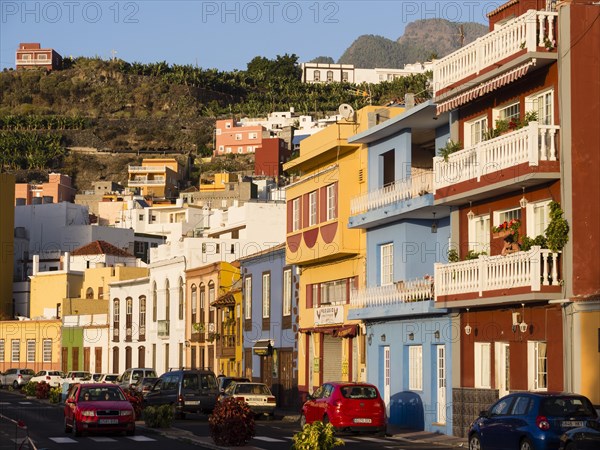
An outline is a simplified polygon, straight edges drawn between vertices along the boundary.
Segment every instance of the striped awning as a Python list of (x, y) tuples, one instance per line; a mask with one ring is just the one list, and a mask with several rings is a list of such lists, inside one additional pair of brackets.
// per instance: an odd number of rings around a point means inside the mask
[(514, 81), (520, 78), (526, 74), (530, 67), (536, 64), (536, 59), (532, 59), (532, 60), (513, 69), (501, 75), (497, 76), (470, 89), (456, 96), (437, 105), (437, 113), (438, 115), (456, 108), (477, 98)]

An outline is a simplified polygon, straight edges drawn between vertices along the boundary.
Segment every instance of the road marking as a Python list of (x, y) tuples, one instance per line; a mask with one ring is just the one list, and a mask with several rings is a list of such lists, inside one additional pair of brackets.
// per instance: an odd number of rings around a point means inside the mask
[(117, 440), (109, 437), (90, 437), (90, 439), (96, 442), (117, 442)]
[(286, 442), (285, 440), (272, 438), (271, 437), (261, 436), (255, 436), (254, 439), (255, 439), (267, 442)]
[(74, 443), (78, 443), (78, 441), (68, 437), (51, 437), (47, 438), (57, 443), (64, 444)]
[(135, 441), (141, 441), (139, 442), (146, 441), (156, 441), (156, 439), (154, 439), (144, 436), (139, 435), (137, 436), (129, 436), (126, 438)]
[(33, 402), (21, 401), (23, 402), (19, 402), (19, 404), (26, 405), (31, 405), (32, 403)]
[(9, 405), (12, 403), (8, 402), (0, 402), (0, 405)]
[(382, 439), (370, 437), (364, 436), (366, 437), (361, 437), (361, 440), (366, 441), (377, 443), (388, 443), (391, 441)]

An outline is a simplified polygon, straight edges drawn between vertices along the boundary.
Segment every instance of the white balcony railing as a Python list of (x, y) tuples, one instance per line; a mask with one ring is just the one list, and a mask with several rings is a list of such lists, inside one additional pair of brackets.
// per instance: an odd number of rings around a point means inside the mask
[(536, 122), (530, 122), (528, 126), (505, 134), (493, 139), (481, 142), (475, 146), (450, 154), (447, 161), (440, 157), (434, 157), (434, 191), (454, 184), (473, 179), (480, 181), (482, 176), (518, 165), (526, 162), (531, 166), (538, 166), (540, 161), (557, 161), (557, 148), (556, 143), (559, 126), (551, 125), (541, 125)]
[(413, 174), (410, 178), (396, 181), (387, 186), (377, 190), (368, 192), (352, 199), (351, 202), (351, 215), (357, 214), (382, 207), (397, 202), (417, 197), (429, 192), (433, 192), (433, 170), (426, 170), (421, 172)]
[(535, 52), (538, 47), (549, 45), (556, 46), (555, 40), (557, 39), (556, 24), (558, 13), (550, 11), (541, 11), (529, 10), (528, 12), (512, 20), (500, 28), (485, 35), (468, 45), (435, 62), (433, 66), (433, 82), (435, 90), (439, 91), (471, 75), (477, 74), (483, 69), (491, 66), (519, 52), (524, 49), (528, 52)]
[(158, 179), (148, 180), (144, 179), (142, 180), (139, 179), (135, 180), (129, 180), (128, 182), (128, 186), (161, 186), (165, 185), (165, 180), (163, 179)]
[(162, 173), (166, 172), (167, 167), (165, 166), (130, 166), (132, 165), (128, 166), (128, 172), (131, 173), (141, 172), (146, 173)]
[(560, 281), (558, 277), (558, 263), (559, 253), (554, 253), (549, 250), (536, 246), (527, 251), (523, 251), (503, 256), (481, 256), (477, 259), (445, 264), (436, 264), (434, 275), (436, 281), (435, 286), (435, 294), (436, 300), (441, 296), (472, 293), (476, 293), (480, 296), (487, 291), (508, 289), (522, 287), (530, 287), (532, 292), (540, 291), (542, 286), (560, 286)]
[(351, 307), (358, 308), (373, 307), (404, 303), (423, 301), (428, 300), (433, 298), (433, 279), (429, 278), (422, 278), (418, 279), (397, 282), (389, 285), (368, 287), (363, 289), (351, 291), (350, 300)]
[(157, 323), (157, 334), (159, 338), (168, 338), (170, 334), (170, 322), (167, 320), (158, 320)]

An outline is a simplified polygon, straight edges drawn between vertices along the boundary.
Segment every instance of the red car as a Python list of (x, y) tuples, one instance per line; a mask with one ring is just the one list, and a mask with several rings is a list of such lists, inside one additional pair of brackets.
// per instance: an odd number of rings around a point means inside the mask
[(71, 431), (77, 436), (85, 432), (116, 431), (124, 432), (128, 435), (133, 435), (135, 431), (135, 416), (134, 409), (119, 386), (105, 383), (91, 383), (81, 384), (77, 383), (70, 387), (66, 400), (64, 411), (64, 426), (67, 433)]
[(343, 382), (330, 382), (322, 385), (309, 397), (302, 407), (301, 426), (307, 423), (312, 423), (316, 421), (329, 422), (337, 431), (371, 431), (381, 433), (386, 431), (386, 408), (377, 388), (373, 385), (365, 383)]

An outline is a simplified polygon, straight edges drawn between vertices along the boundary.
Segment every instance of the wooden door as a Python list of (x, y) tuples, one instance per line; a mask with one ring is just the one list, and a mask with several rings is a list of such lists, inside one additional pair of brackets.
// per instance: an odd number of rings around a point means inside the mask
[(93, 350), (95, 350), (95, 367), (94, 371), (97, 373), (102, 373), (102, 347), (97, 347)]

